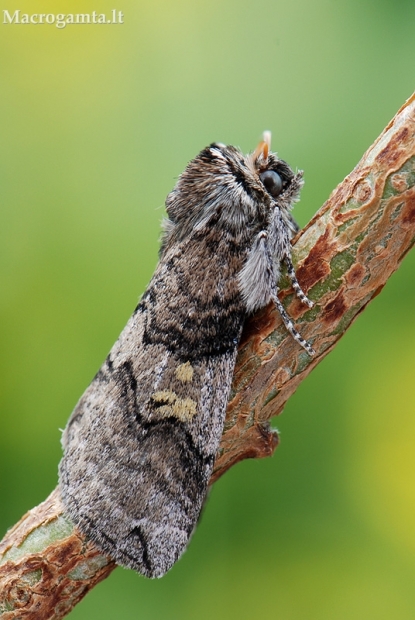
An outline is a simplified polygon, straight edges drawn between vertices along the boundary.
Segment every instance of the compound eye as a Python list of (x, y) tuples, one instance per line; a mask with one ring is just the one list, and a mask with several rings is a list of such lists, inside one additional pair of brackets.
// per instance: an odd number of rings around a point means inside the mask
[(274, 198), (279, 196), (283, 188), (283, 184), (282, 180), (280, 176), (276, 171), (272, 170), (267, 170), (260, 174), (260, 178), (266, 189), (269, 194)]

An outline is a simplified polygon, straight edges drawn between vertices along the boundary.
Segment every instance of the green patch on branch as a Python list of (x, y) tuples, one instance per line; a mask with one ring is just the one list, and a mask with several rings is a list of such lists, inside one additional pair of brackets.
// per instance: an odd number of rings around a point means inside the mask
[(312, 323), (316, 319), (319, 314), (321, 310), (321, 306), (317, 304), (310, 309), (302, 315), (301, 319), (299, 319), (298, 323)]
[(415, 185), (415, 156), (408, 159), (402, 167), (397, 171), (392, 173), (387, 177), (382, 197), (382, 199), (388, 199), (402, 193)]
[(351, 218), (339, 226), (336, 232), (336, 236), (340, 235), (343, 231), (350, 227), (358, 218), (358, 216)]
[(324, 280), (316, 284), (309, 292), (310, 299), (315, 300), (320, 299), (328, 292), (337, 290), (340, 285), (342, 276), (348, 271), (355, 261), (355, 254), (350, 249), (342, 251), (333, 258), (330, 263), (330, 275)]
[(68, 578), (75, 581), (91, 579), (100, 569), (107, 565), (109, 561), (104, 555), (99, 555), (84, 561), (78, 564), (73, 570), (68, 573)]
[(287, 274), (286, 270), (285, 268), (282, 272), (278, 281), (278, 288), (281, 290), (288, 289), (291, 285), (291, 283)]
[(0, 561), (0, 565), (10, 560), (15, 560), (23, 556), (40, 553), (53, 543), (68, 537), (73, 532), (74, 526), (67, 516), (61, 515), (48, 523), (32, 530), (19, 547), (13, 547), (6, 552)]
[[(265, 342), (269, 344), (273, 346), (272, 347), (276, 349), (287, 336), (287, 331), (284, 325), (275, 330), (264, 339), (264, 343)], [(261, 360), (260, 362), (259, 366), (261, 364)]]
[(5, 612), (13, 611), (15, 608), (13, 604), (10, 601), (6, 600), (0, 600), (0, 614), (7, 613)]
[(299, 374), (309, 365), (312, 358), (311, 357), (306, 351), (301, 351), (298, 356), (298, 361), (295, 373), (295, 376)]
[(26, 573), (22, 576), (21, 580), (25, 582), (30, 586), (34, 586), (37, 583), (41, 581), (42, 577), (42, 571), (43, 570), (40, 569)]

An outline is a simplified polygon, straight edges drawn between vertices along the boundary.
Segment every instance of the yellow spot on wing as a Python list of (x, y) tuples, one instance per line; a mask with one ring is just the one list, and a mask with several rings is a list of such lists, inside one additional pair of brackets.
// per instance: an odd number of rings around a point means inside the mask
[(179, 365), (177, 368), (175, 372), (177, 379), (178, 379), (183, 382), (191, 382), (193, 378), (194, 369), (193, 368), (189, 361)]
[(178, 398), (172, 407), (173, 415), (183, 422), (187, 421), (191, 421), (196, 412), (197, 403), (193, 400), (189, 398), (181, 399)]
[(156, 403), (164, 403), (156, 409), (156, 413), (161, 417), (174, 417), (183, 422), (190, 422), (197, 411), (197, 403), (193, 400), (189, 398), (180, 399), (175, 392), (164, 390), (166, 391), (159, 391), (154, 393), (151, 398)]
[(177, 398), (177, 394), (173, 392), (165, 390), (163, 391), (159, 391), (152, 394), (152, 400), (156, 402), (157, 403), (163, 402), (167, 404), (171, 404), (174, 403)]

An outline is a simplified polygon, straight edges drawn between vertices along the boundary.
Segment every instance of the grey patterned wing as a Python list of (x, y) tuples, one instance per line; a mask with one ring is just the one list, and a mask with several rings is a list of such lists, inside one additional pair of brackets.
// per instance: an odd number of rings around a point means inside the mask
[(82, 531), (119, 564), (132, 568), (149, 577), (160, 577), (171, 567), (185, 549), (197, 521), (206, 493), (222, 431), (226, 406), (235, 359), (235, 349), (218, 355), (187, 360), (171, 351), (162, 343), (152, 344), (146, 341), (147, 311), (144, 304), (131, 318), (102, 367), (74, 410), (63, 436), (64, 456), (60, 465), (60, 482), (62, 497), (69, 515)]

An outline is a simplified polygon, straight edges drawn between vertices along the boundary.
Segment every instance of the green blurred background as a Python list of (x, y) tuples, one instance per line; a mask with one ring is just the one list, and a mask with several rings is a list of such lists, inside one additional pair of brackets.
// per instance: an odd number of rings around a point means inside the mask
[[(1, 6), (9, 11), (59, 13), (123, 10), (124, 25), (51, 27), (0, 24), (1, 126), (0, 327), (1, 331), (0, 536), (27, 510), (44, 499), (57, 483), (61, 428), (127, 320), (156, 265), (159, 227), (165, 197), (186, 164), (202, 147), (214, 140), (239, 145), (245, 152), (255, 147), (263, 129), (273, 130), (273, 148), (293, 166), (304, 169), (306, 184), (295, 215), (303, 226), (351, 169), (415, 87), (415, 3), (370, 0), (318, 1), (242, 0), (118, 1), (9, 1)], [(411, 252), (395, 276), (330, 355), (300, 387), (277, 422), (282, 442), (273, 458), (238, 464), (215, 485), (201, 523), (186, 554), (163, 580), (150, 581), (120, 568), (88, 595), (69, 617), (76, 619), (313, 619), (413, 619), (415, 615), (415, 484), (414, 348), (415, 252)]]

